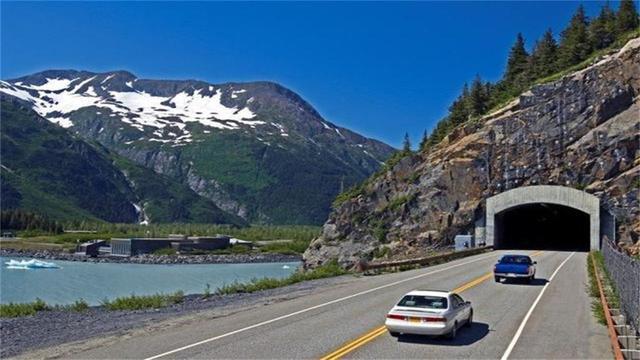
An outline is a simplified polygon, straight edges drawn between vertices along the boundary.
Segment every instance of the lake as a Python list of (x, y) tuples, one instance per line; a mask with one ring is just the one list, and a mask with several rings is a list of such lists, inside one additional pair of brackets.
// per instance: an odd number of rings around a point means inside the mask
[(151, 265), (112, 263), (99, 263), (64, 261), (46, 261), (57, 264), (60, 268), (48, 269), (19, 269), (6, 265), (11, 260), (30, 260), (24, 258), (0, 257), (1, 264), (0, 273), (0, 303), (27, 302), (39, 298), (50, 304), (67, 304), (81, 298), (91, 305), (98, 305), (102, 300), (133, 294), (142, 295), (173, 292), (181, 290), (186, 294), (203, 293), (207, 283), (212, 293), (220, 286), (236, 281), (244, 282), (254, 278), (266, 277), (285, 278), (298, 269), (300, 262), (274, 263), (224, 264), (165, 265)]

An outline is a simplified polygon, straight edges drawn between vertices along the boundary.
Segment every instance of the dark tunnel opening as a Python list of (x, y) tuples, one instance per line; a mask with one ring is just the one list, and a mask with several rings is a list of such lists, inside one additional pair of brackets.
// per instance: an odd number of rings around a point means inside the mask
[(590, 218), (587, 213), (565, 206), (543, 203), (534, 203), (511, 208), (497, 214), (495, 220), (496, 248), (505, 249), (526, 249), (572, 251), (590, 251)]

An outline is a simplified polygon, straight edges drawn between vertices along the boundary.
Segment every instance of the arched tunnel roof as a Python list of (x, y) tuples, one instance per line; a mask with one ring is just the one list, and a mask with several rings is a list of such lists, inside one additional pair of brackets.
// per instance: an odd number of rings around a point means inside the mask
[(583, 212), (589, 215), (590, 219), (590, 245), (591, 249), (599, 249), (600, 243), (600, 198), (583, 191), (563, 186), (543, 185), (527, 186), (506, 191), (491, 197), (486, 200), (486, 241), (487, 245), (494, 245), (496, 231), (495, 226), (495, 215), (511, 208), (529, 204), (544, 203), (566, 206)]
[(591, 214), (599, 211), (600, 203), (599, 198), (584, 191), (562, 186), (541, 185), (535, 186), (527, 186), (514, 189), (503, 192), (487, 199), (487, 215), (491, 207), (493, 213), (498, 213), (515, 206), (537, 203), (547, 203), (566, 206)]

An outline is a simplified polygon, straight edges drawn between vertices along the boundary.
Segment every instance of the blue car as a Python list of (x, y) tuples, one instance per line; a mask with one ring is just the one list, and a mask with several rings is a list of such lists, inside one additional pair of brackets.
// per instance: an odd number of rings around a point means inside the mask
[(529, 283), (535, 278), (536, 266), (537, 262), (533, 261), (529, 256), (523, 255), (504, 255), (494, 267), (494, 277), (496, 282), (500, 282), (501, 279), (524, 279)]

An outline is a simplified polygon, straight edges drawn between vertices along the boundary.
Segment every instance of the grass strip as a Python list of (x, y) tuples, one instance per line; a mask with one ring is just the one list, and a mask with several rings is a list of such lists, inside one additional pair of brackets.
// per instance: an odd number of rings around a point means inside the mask
[(126, 297), (119, 297), (112, 300), (103, 300), (102, 305), (108, 310), (138, 310), (152, 308), (159, 308), (181, 303), (184, 299), (184, 294), (182, 291), (178, 291), (170, 294), (165, 294), (145, 295), (141, 296), (133, 294)]
[(225, 284), (217, 289), (216, 294), (220, 295), (224, 295), (240, 293), (249, 293), (286, 286), (305, 281), (331, 277), (342, 275), (348, 272), (338, 265), (336, 261), (332, 261), (311, 271), (305, 272), (299, 271), (286, 278), (281, 279), (271, 278), (255, 278), (246, 283), (234, 282), (230, 284)]
[(5, 318), (18, 317), (35, 315), (39, 311), (49, 310), (50, 308), (44, 301), (38, 298), (35, 301), (27, 303), (16, 303), (0, 304), (0, 317)]
[[(610, 308), (619, 308), (620, 304), (619, 297), (616, 291), (609, 274), (605, 267), (603, 255), (600, 251), (591, 251), (587, 262), (588, 278), (589, 276), (588, 290), (589, 294), (592, 299), (592, 310), (599, 323), (606, 326), (607, 325), (603, 307), (600, 298), (599, 290), (595, 274), (598, 273), (602, 282), (604, 293)], [(597, 265), (597, 270), (594, 266), (591, 257)]]
[(65, 311), (82, 312), (89, 309), (88, 303), (82, 299), (76, 300), (74, 303), (66, 305), (57, 305), (51, 306), (42, 300), (38, 298), (35, 301), (26, 303), (16, 303), (0, 304), (0, 318), (9, 318), (35, 315), (37, 312), (42, 311), (54, 310)]

